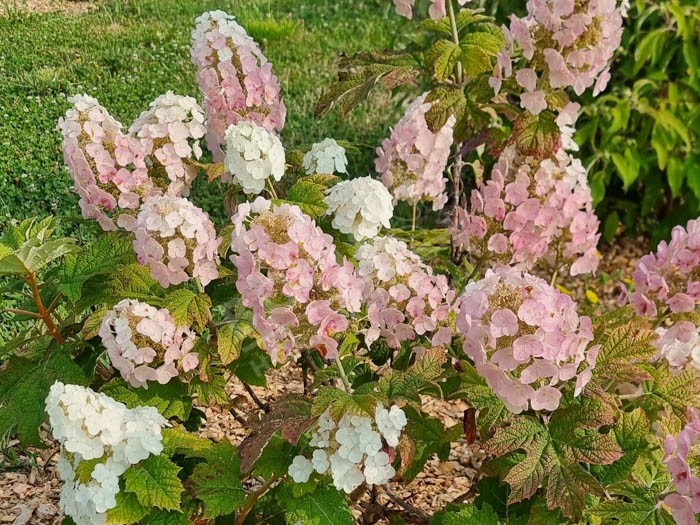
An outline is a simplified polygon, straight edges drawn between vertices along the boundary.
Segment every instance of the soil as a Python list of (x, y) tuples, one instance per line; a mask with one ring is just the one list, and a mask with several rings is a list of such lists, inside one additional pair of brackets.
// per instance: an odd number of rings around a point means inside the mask
[[(410, 484), (395, 481), (389, 483), (390, 495), (382, 488), (354, 495), (353, 511), (359, 525), (376, 524), (388, 525), (387, 515), (402, 508), (396, 502), (398, 497), (404, 503), (402, 516), (409, 523), (420, 523), (420, 513), (431, 514), (453, 500), (467, 500), (474, 495), (469, 493), (485, 455), (476, 443), (471, 445), (462, 440), (453, 444), (449, 459), (442, 463), (436, 458), (431, 459), (422, 473)], [(58, 505), (61, 485), (56, 472), (56, 447), (52, 445), (43, 450), (32, 449), (13, 461), (21, 467), (14, 471), (2, 471), (2, 466), (10, 463), (10, 458), (2, 456), (2, 451), (15, 450), (9, 442), (10, 447), (0, 445), (0, 525), (59, 525), (63, 517)], [(605, 246), (599, 275), (615, 274), (615, 278), (582, 280), (567, 279), (560, 283), (578, 299), (585, 302), (585, 289), (594, 290), (604, 307), (613, 306), (617, 280), (631, 277), (635, 261), (648, 250), (646, 240), (622, 238), (610, 245)], [(247, 435), (246, 429), (224, 408), (204, 408), (208, 421), (199, 434), (217, 441), (225, 439), (237, 444)], [(289, 365), (269, 373), (267, 389), (252, 387), (255, 393), (264, 403), (288, 393), (301, 393), (303, 389), (298, 370)], [(445, 426), (452, 426), (459, 422), (468, 404), (462, 401), (447, 402), (426, 397), (423, 409), (442, 421)], [(231, 383), (230, 390), (231, 399), (241, 400), (237, 410), (242, 414), (256, 411), (256, 406), (239, 383)], [(44, 429), (47, 443), (50, 443), (48, 429)]]
[(93, 0), (3, 0), (0, 4), (0, 16), (10, 16), (18, 14), (61, 12), (75, 14), (87, 12), (96, 9), (98, 4)]

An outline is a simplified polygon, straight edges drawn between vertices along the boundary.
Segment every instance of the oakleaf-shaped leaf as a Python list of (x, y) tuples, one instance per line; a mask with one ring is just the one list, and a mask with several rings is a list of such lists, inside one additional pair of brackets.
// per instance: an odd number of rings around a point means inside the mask
[(20, 357), (13, 356), (0, 372), (0, 435), (6, 435), (15, 427), (21, 444), (39, 447), (43, 446), (38, 429), (45, 418), (45, 400), (51, 387), (56, 380), (69, 384), (87, 385), (87, 379), (82, 370), (63, 348), (54, 348), (45, 360), (37, 362)]
[(287, 523), (293, 523), (299, 525), (353, 525), (355, 520), (347, 504), (345, 497), (336, 489), (332, 486), (327, 484), (319, 484), (313, 492), (306, 493), (298, 497), (291, 497), (285, 500), (285, 512)]
[(446, 362), (447, 357), (444, 351), (436, 349), (428, 351), (410, 367), (405, 371), (390, 370), (378, 381), (377, 390), (390, 399), (402, 398), (413, 401), (420, 401), (419, 395), (427, 385), (439, 378), (442, 373), (442, 365)]
[(167, 455), (182, 454), (188, 457), (205, 457), (212, 450), (212, 442), (209, 440), (188, 432), (182, 428), (172, 427), (174, 428), (166, 428), (162, 430), (162, 441), (164, 449), (163, 453)]
[(649, 361), (658, 351), (653, 343), (658, 337), (655, 332), (640, 326), (636, 322), (631, 322), (615, 328), (601, 338), (602, 346), (599, 353), (594, 374), (597, 380), (637, 383), (642, 380), (649, 378), (649, 374), (639, 365)]
[(487, 504), (483, 504), (480, 508), (473, 504), (456, 507), (454, 506), (449, 507), (445, 510), (437, 513), (430, 521), (430, 525), (500, 525), (501, 522), (491, 506)]
[(140, 504), (148, 508), (154, 507), (167, 510), (176, 510), (180, 508), (181, 494), (185, 490), (177, 474), (181, 469), (163, 454), (158, 456), (151, 456), (142, 462), (129, 468), (123, 475), (125, 482), (125, 490), (136, 495)]
[(222, 364), (227, 365), (239, 358), (243, 345), (244, 340), (248, 337), (252, 337), (255, 332), (249, 321), (242, 319), (237, 319), (220, 327), (217, 332), (217, 348)]
[(592, 467), (592, 471), (597, 478), (606, 485), (624, 480), (630, 473), (636, 461), (648, 446), (647, 436), (650, 431), (650, 423), (645, 413), (640, 407), (630, 412), (623, 412), (618, 421), (613, 428), (613, 434), (616, 442), (624, 452), (624, 456), (610, 465)]
[(327, 188), (322, 184), (305, 178), (296, 182), (287, 192), (284, 202), (296, 205), (305, 213), (313, 218), (317, 218), (323, 215), (327, 209), (327, 205), (325, 202), (325, 193)]
[(242, 473), (246, 473), (251, 470), (274, 435), (279, 431), (282, 437), (293, 445), (297, 443), (302, 434), (311, 426), (315, 418), (311, 416), (310, 403), (301, 396), (289, 396), (270, 405), (270, 411), (256, 420), (248, 421), (248, 426), (254, 431), (243, 440), (239, 447), (241, 462), (240, 468)]
[(425, 54), (426, 61), (433, 71), (434, 78), (439, 82), (444, 82), (453, 74), (455, 66), (459, 61), (461, 52), (460, 48), (453, 41), (445, 39), (438, 39)]
[(465, 397), (472, 405), (478, 411), (477, 418), (478, 425), (481, 430), (487, 430), (504, 419), (509, 413), (502, 401), (497, 397), (484, 378), (471, 364), (465, 361), (460, 361), (460, 367), (461, 371), (460, 376), (461, 382), (460, 397)]
[(465, 73), (469, 77), (475, 77), (481, 73), (491, 71), (493, 67), (493, 60), (500, 51), (505, 42), (504, 36), (501, 31), (496, 28), (494, 32), (471, 32), (466, 34), (460, 38), (460, 53), (459, 58)]
[(207, 461), (195, 466), (191, 479), (195, 496), (204, 502), (204, 518), (213, 518), (230, 514), (243, 505), (246, 496), (239, 477), (240, 463), (237, 449), (226, 440), (214, 446), (207, 456)]
[(462, 425), (458, 424), (446, 430), (440, 421), (426, 414), (419, 412), (409, 405), (403, 408), (408, 421), (405, 431), (406, 436), (411, 439), (414, 449), (412, 453), (412, 464), (404, 465), (403, 476), (405, 481), (410, 482), (421, 472), (425, 464), (434, 453), (442, 462), (448, 459), (451, 447), (451, 442), (460, 438), (462, 433)]
[(75, 301), (80, 297), (82, 285), (91, 277), (115, 270), (118, 264), (127, 264), (135, 260), (132, 242), (129, 238), (112, 232), (102, 235), (89, 245), (78, 252), (73, 252), (66, 256), (64, 263), (59, 274), (59, 281), (58, 288), (70, 301)]
[(443, 86), (438, 86), (428, 93), (425, 100), (433, 104), (425, 114), (426, 121), (430, 130), (436, 133), (442, 128), (451, 116), (455, 116), (456, 120), (459, 121), (466, 107), (466, 99), (464, 93), (461, 89)]
[(531, 156), (537, 159), (544, 159), (553, 155), (559, 147), (561, 142), (560, 131), (553, 114), (548, 111), (543, 111), (537, 115), (533, 115), (528, 112), (524, 112), (516, 119), (511, 139), (516, 145), (519, 152), (526, 156)]
[(661, 407), (668, 405), (672, 409), (674, 414), (685, 422), (687, 418), (687, 408), (700, 406), (700, 384), (696, 370), (691, 369), (677, 375), (671, 373), (667, 365), (663, 365), (656, 367), (649, 365), (643, 366), (652, 379), (643, 383), (643, 390), (653, 400), (659, 403)]
[(596, 505), (587, 511), (587, 515), (598, 518), (605, 525), (615, 524), (620, 525), (672, 525), (676, 522), (669, 513), (657, 503), (659, 498), (657, 493), (646, 488), (627, 482), (609, 487), (609, 493), (623, 497), (604, 501)]
[(179, 381), (173, 380), (164, 385), (153, 382), (149, 383), (149, 388), (132, 388), (123, 379), (113, 379), (101, 387), (101, 392), (118, 401), (123, 403), (129, 408), (134, 408), (140, 406), (148, 406), (155, 407), (161, 415), (168, 419), (176, 417), (182, 421), (187, 420), (191, 411), (192, 403)]
[(106, 524), (109, 525), (133, 525), (139, 523), (148, 514), (150, 509), (141, 504), (137, 496), (129, 492), (121, 491), (117, 493), (115, 498), (117, 503), (116, 507), (108, 510)]
[(175, 321), (178, 326), (192, 326), (199, 331), (204, 328), (211, 316), (211, 308), (212, 304), (210, 298), (205, 294), (198, 294), (186, 289), (178, 289), (168, 294), (163, 301), (163, 306), (169, 310)]

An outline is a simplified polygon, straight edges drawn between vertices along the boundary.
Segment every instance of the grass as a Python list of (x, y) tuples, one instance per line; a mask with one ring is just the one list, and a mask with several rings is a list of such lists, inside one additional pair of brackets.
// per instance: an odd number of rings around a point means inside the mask
[[(374, 47), (390, 47), (401, 25), (401, 18), (392, 14), (392, 3), (381, 0), (185, 0), (107, 0), (94, 12), (81, 15), (49, 14), (24, 15), (17, 12), (0, 19), (0, 201), (0, 232), (4, 224), (30, 216), (56, 215), (77, 218), (77, 200), (70, 190), (71, 182), (63, 164), (59, 133), (55, 131), (56, 122), (69, 106), (67, 96), (84, 92), (96, 97), (126, 127), (156, 97), (169, 89), (178, 93), (198, 96), (189, 55), (190, 33), (195, 17), (205, 10), (222, 9), (234, 14), (263, 48), (281, 82), (288, 111), (283, 141), (288, 147), (309, 144), (328, 136), (357, 143), (362, 153), (351, 159), (356, 174), (365, 174), (371, 169), (374, 149), (400, 115), (396, 104), (385, 95), (343, 120), (335, 113), (316, 121), (312, 110), (324, 86), (334, 80), (336, 56), (343, 51), (350, 53)], [(200, 189), (200, 204), (214, 213), (221, 206), (216, 187)], [(68, 224), (71, 232), (78, 228)]]

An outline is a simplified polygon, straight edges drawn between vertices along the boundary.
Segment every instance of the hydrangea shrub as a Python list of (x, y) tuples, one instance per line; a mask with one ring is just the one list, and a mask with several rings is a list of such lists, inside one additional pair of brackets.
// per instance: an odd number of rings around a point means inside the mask
[[(233, 17), (217, 10), (196, 19), (191, 54), (202, 100), (164, 93), (125, 131), (94, 98), (79, 94), (59, 123), (67, 166), (85, 219), (95, 222), (99, 235), (90, 243), (56, 236), (56, 219), (28, 219), (0, 236), (0, 275), (11, 281), (4, 289), (20, 307), (8, 311), (26, 328), (0, 352), (0, 431), (26, 445), (41, 446), (40, 428), (46, 417), (59, 448), (57, 467), (63, 485), (60, 502), (68, 524), (267, 523), (342, 525), (356, 523), (351, 506), (370, 499), (378, 521), (431, 523), (674, 523), (692, 525), (700, 510), (698, 467), (700, 383), (700, 218), (675, 229), (671, 239), (641, 259), (617, 306), (584, 303), (557, 284), (560, 275), (586, 279), (598, 269), (598, 226), (584, 167), (577, 159), (572, 137), (580, 105), (575, 96), (604, 89), (626, 6), (613, 0), (529, 0), (526, 15), (501, 28), (467, 0), (394, 1), (397, 13), (418, 21), (420, 51), (368, 52), (341, 59), (339, 81), (320, 97), (319, 113), (335, 107), (346, 113), (378, 83), (390, 89), (415, 82), (423, 89), (377, 150), (376, 176), (355, 172), (345, 153), (349, 144), (329, 138), (304, 150), (286, 150), (278, 134), (286, 118), (278, 81), (260, 48)], [(457, 441), (478, 447), (487, 455), (469, 491), (432, 516), (400, 498), (392, 489), (422, 476), (429, 460), (447, 461)], [(195, 177), (224, 182), (230, 220), (217, 225), (188, 198)], [(247, 436), (238, 442), (200, 437), (211, 407), (245, 425)], [(273, 368), (299, 387), (299, 393), (256, 394)], [(414, 208), (411, 230), (395, 207), (402, 200)], [(252, 401), (245, 414), (233, 392), (238, 385)], [(449, 426), (429, 408), (436, 403), (451, 414)]]

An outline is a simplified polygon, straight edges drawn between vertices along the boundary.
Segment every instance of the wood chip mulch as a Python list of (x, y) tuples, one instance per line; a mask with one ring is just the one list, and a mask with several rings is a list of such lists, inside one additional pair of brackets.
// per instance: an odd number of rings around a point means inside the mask
[[(422, 473), (410, 484), (396, 482), (390, 483), (391, 496), (381, 489), (358, 495), (352, 507), (359, 525), (379, 524), (388, 525), (387, 514), (401, 509), (397, 497), (407, 506), (402, 515), (410, 523), (421, 523), (421, 513), (431, 514), (455, 499), (464, 499), (477, 476), (485, 456), (477, 444), (470, 445), (463, 440), (453, 443), (449, 459), (445, 463), (432, 458)], [(31, 450), (13, 461), (21, 466), (13, 471), (2, 470), (3, 466), (10, 463), (9, 458), (3, 457), (2, 450), (8, 450), (7, 443), (0, 451), (0, 525), (59, 525), (63, 517), (58, 505), (61, 486), (55, 469), (57, 448), (53, 446), (43, 450)], [(630, 278), (636, 260), (648, 250), (644, 239), (631, 239), (623, 238), (601, 249), (604, 253), (599, 273)], [(244, 427), (234, 419), (226, 408), (204, 408), (208, 422), (201, 430), (200, 435), (219, 441), (227, 438), (236, 445), (248, 434)], [(303, 387), (298, 372), (288, 365), (269, 373), (267, 389), (253, 387), (254, 392), (264, 402), (292, 393), (302, 393)], [(613, 305), (617, 279), (611, 278), (601, 285), (601, 279), (578, 280), (566, 279), (561, 282), (577, 298), (582, 300), (586, 289), (594, 290), (604, 305)], [(460, 422), (467, 403), (460, 401), (447, 402), (426, 397), (424, 410), (448, 427)], [(231, 383), (229, 394), (239, 402), (238, 410), (241, 414), (252, 413), (257, 409), (239, 383)], [(47, 444), (51, 440), (46, 430)]]

